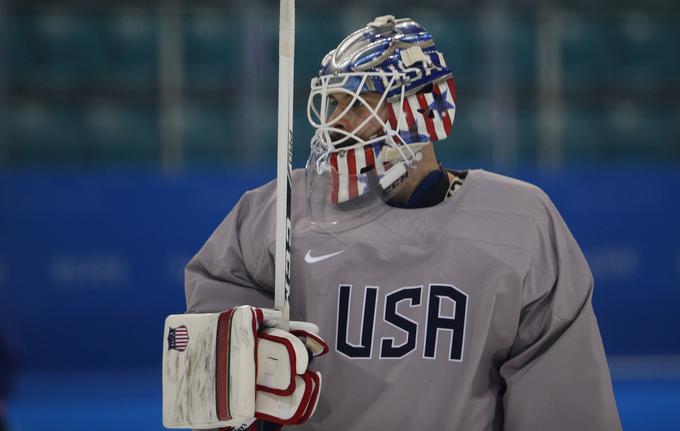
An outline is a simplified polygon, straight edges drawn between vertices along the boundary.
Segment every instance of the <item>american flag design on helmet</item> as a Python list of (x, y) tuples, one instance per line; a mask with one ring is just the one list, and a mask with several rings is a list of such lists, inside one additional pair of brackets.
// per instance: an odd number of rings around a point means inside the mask
[(446, 138), (450, 134), (455, 115), (455, 102), (456, 98), (455, 85), (452, 77), (445, 81), (432, 85), (432, 92), (421, 92), (405, 97), (402, 106), (403, 113), (406, 121), (398, 125), (398, 117), (399, 101), (388, 104), (388, 118), (390, 126), (397, 132), (404, 143), (408, 144), (428, 141), (433, 142)]
[(384, 174), (385, 169), (389, 168), (389, 164), (383, 164), (380, 158), (380, 145), (368, 145), (354, 149), (342, 150), (338, 152), (331, 153), (329, 157), (331, 166), (332, 184), (332, 194), (331, 199), (334, 204), (344, 202), (366, 194), (369, 187), (369, 182), (372, 176)]

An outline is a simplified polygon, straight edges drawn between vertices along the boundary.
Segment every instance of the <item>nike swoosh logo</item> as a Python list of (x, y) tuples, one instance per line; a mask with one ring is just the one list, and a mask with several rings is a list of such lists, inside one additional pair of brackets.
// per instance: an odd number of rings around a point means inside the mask
[(310, 251), (309, 249), (304, 258), (307, 263), (314, 263), (325, 260), (340, 254), (344, 252), (344, 248), (343, 250), (328, 254), (319, 256), (312, 256), (311, 253), (311, 249)]

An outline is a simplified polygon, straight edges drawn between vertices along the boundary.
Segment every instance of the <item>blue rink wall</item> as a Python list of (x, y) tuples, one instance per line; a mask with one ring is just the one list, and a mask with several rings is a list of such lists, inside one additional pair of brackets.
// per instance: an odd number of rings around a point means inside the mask
[[(87, 426), (105, 417), (106, 424), (94, 429), (160, 429), (160, 365), (163, 319), (167, 314), (183, 312), (182, 268), (235, 203), (242, 192), (273, 178), (274, 169), (231, 168), (218, 171), (190, 171), (175, 175), (150, 173), (146, 171), (25, 171), (0, 173), (0, 332), (19, 357), (22, 371), (9, 406), (11, 423), (20, 430), (93, 429)], [(626, 429), (677, 429), (669, 424), (679, 422), (680, 384), (677, 360), (680, 356), (680, 316), (677, 311), (680, 299), (680, 169), (629, 167), (563, 169), (557, 174), (524, 169), (508, 173), (537, 184), (549, 194), (567, 222), (591, 264), (596, 282), (594, 302), (607, 352), (612, 358), (666, 357), (667, 374), (660, 370), (650, 377), (646, 370), (613, 367), (617, 398)], [(49, 415), (49, 423), (34, 416), (36, 410)], [(650, 416), (659, 423), (649, 428)]]
[[(158, 366), (163, 319), (167, 314), (184, 312), (183, 267), (245, 191), (273, 178), (274, 169), (251, 170), (231, 168), (216, 172), (190, 172), (179, 175), (164, 175), (133, 171), (89, 172), (74, 173), (69, 171), (0, 173), (0, 326), (20, 354), (24, 369), (42, 371), (101, 369), (138, 369)], [(596, 279), (595, 306), (608, 354), (618, 355), (680, 355), (680, 337), (670, 335), (680, 327), (677, 307), (680, 302), (680, 171), (671, 169), (585, 168), (552, 174), (523, 170), (517, 176), (539, 185), (551, 196), (587, 256)]]

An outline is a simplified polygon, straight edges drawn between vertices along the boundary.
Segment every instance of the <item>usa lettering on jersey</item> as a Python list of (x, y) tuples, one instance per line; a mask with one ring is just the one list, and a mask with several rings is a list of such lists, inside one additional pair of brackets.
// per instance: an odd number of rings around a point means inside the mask
[[(363, 305), (361, 313), (360, 334), (349, 334), (350, 312), (355, 320), (358, 310), (350, 310), (351, 298), (353, 287), (349, 284), (341, 284), (338, 288), (338, 303), (336, 343), (336, 351), (351, 359), (369, 359), (373, 357), (374, 347), (379, 350), (379, 359), (398, 359), (406, 357), (418, 348), (419, 325), (425, 324), (424, 337), (422, 344), (422, 357), (426, 359), (437, 359), (437, 341), (441, 332), (449, 332), (451, 340), (447, 358), (450, 361), (462, 361), (464, 344), (465, 326), (468, 302), (468, 295), (451, 284), (439, 284), (433, 283), (429, 285), (426, 304), (422, 304), (424, 286), (404, 287), (383, 296), (384, 310), (383, 321), (400, 333), (406, 334), (406, 340), (398, 345), (395, 337), (384, 336), (379, 340), (375, 339), (376, 316), (378, 307), (379, 286), (364, 286), (363, 291)], [(424, 321), (420, 322), (407, 318), (398, 311), (401, 303), (410, 308), (425, 306), (426, 310)], [(445, 300), (453, 305), (453, 314), (442, 313), (442, 306)], [(348, 338), (359, 339), (358, 344), (351, 343)]]

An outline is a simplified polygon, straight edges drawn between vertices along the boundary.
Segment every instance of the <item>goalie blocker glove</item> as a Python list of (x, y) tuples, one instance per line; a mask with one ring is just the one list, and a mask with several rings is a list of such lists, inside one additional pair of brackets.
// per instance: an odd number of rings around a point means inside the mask
[(318, 335), (318, 326), (307, 322), (290, 322), (288, 331), (276, 326), (281, 316), (279, 311), (243, 306), (216, 313), (171, 315), (165, 320), (163, 362), (163, 423), (166, 428), (189, 428), (200, 429), (226, 427), (243, 430), (259, 419), (282, 425), (300, 424), (308, 420), (316, 408), (321, 387), (321, 374), (307, 369), (311, 357), (326, 353), (329, 347)]

